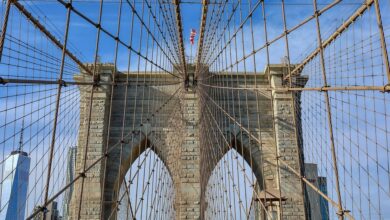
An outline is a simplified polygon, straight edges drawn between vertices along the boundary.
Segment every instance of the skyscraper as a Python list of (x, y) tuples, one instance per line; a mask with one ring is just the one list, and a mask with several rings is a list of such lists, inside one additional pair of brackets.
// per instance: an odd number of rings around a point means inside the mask
[[(320, 198), (320, 205), (322, 220), (329, 220), (329, 207), (328, 202), (325, 198), (321, 197)], [(326, 195), (327, 195), (327, 181), (326, 177), (318, 177), (318, 183), (320, 191)]]
[(24, 124), (23, 120), (20, 134), (20, 138), (18, 150), (12, 151), (10, 155), (5, 159), (2, 170), (2, 181), (0, 192), (1, 196), (0, 205), (0, 219), (13, 220), (23, 220), (24, 218), (26, 206), (27, 194), (29, 180), (30, 158), (27, 153), (23, 151), (23, 142)]
[[(77, 147), (70, 147), (68, 151), (67, 160), (67, 169), (66, 184), (67, 184), (73, 181), (75, 172), (76, 156), (77, 151)], [(73, 186), (72, 184), (65, 192), (65, 194), (63, 202), (63, 219), (68, 219), (69, 210), (69, 206), (73, 191)]]
[(23, 151), (19, 147), (19, 150), (12, 151), (8, 158), (5, 160), (3, 170), (3, 183), (1, 186), (1, 205), (0, 219), (15, 220), (20, 220), (24, 219), (26, 205), (28, 185), (29, 180), (30, 158), (27, 153)]
[[(308, 210), (308, 215), (309, 219), (329, 220), (328, 202), (321, 196), (310, 187), (307, 185), (305, 185), (306, 193), (306, 203)], [(305, 178), (309, 181), (323, 193), (327, 196), (327, 184), (326, 177), (322, 177), (318, 176), (318, 171), (317, 164), (309, 163), (305, 163)]]

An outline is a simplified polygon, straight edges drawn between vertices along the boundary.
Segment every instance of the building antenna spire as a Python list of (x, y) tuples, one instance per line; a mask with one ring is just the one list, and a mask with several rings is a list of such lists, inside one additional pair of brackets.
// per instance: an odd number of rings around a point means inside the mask
[(24, 127), (24, 119), (23, 117), (22, 124), (22, 125), (20, 133), (19, 147), (18, 149), (19, 151), (23, 151), (23, 141)]

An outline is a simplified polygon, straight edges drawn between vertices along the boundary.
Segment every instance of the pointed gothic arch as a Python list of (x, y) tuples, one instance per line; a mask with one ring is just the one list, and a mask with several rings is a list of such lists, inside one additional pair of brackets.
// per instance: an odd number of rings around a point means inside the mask
[(129, 168), (124, 176), (119, 189), (118, 200), (119, 201), (117, 219), (156, 219), (161, 215), (168, 219), (173, 217), (175, 213), (173, 208), (174, 200), (174, 189), (173, 178), (170, 169), (152, 146), (145, 148), (143, 152), (134, 160), (132, 162)]
[[(155, 139), (153, 132), (139, 132), (138, 137), (139, 135), (138, 141), (132, 141), (135, 143), (124, 143), (122, 149), (119, 148), (110, 155), (108, 157), (106, 166), (109, 167), (109, 171), (105, 173), (104, 200), (104, 213), (105, 219), (111, 219), (117, 216), (118, 207), (122, 199), (120, 193), (123, 184), (126, 180), (126, 176), (131, 169), (136, 166), (138, 170), (143, 169), (143, 167), (136, 163), (146, 155), (151, 154), (159, 159), (166, 170), (171, 180), (172, 180), (172, 173), (167, 163), (166, 152), (161, 148), (165, 146), (164, 143), (155, 144), (151, 139)], [(112, 164), (116, 164), (116, 166), (110, 165)], [(120, 158), (120, 163), (117, 162)]]
[(263, 161), (261, 147), (254, 141), (249, 139), (244, 133), (243, 135), (232, 135), (229, 145), (220, 146), (210, 149), (214, 157), (210, 164), (207, 173), (206, 171), (204, 178), (207, 180), (203, 183), (207, 183), (210, 177), (212, 172), (225, 155), (230, 151), (233, 150), (239, 154), (239, 156), (243, 158), (247, 164), (249, 164), (256, 178), (259, 189), (262, 190), (263, 188), (263, 178), (264, 178), (262, 165), (266, 163)]
[(249, 211), (250, 208), (255, 196), (254, 190), (258, 190), (259, 185), (258, 180), (250, 165), (244, 157), (234, 148), (232, 148), (227, 150), (223, 156), (214, 167), (208, 180), (205, 195), (206, 207), (204, 207), (204, 215), (205, 219), (215, 219), (219, 218), (230, 219), (248, 219)]

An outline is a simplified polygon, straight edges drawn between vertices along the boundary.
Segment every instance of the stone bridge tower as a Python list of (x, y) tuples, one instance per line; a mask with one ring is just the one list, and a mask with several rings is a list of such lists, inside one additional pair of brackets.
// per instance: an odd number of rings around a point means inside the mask
[[(135, 73), (119, 73), (112, 64), (100, 64), (98, 68), (99, 84), (94, 87), (94, 95), (90, 103), (91, 86), (80, 86), (80, 125), (76, 164), (76, 173), (82, 172), (84, 165), (88, 166), (107, 153), (106, 160), (102, 160), (86, 173), (84, 180), (83, 207), (81, 211), (81, 219), (106, 219), (115, 217), (119, 190), (125, 174), (132, 164), (143, 151), (151, 146), (166, 166), (172, 178), (175, 189), (174, 207), (176, 219), (203, 219), (207, 205), (202, 200), (208, 179), (216, 164), (201, 168), (200, 163), (208, 158), (201, 158), (201, 155), (214, 154), (221, 159), (228, 150), (226, 145), (226, 152), (215, 152), (202, 141), (203, 133), (199, 131), (204, 119), (201, 112), (207, 111), (206, 106), (200, 102), (198, 87), (190, 83), (189, 89), (184, 89), (183, 82), (167, 74), (157, 72), (143, 73), (141, 77)], [(276, 166), (276, 154), (294, 168), (301, 169), (300, 149), (296, 131), (300, 128), (299, 122), (295, 125), (293, 113), (300, 114), (292, 109), (294, 101), (299, 101), (299, 96), (289, 91), (276, 89), (277, 90), (259, 90), (258, 94), (259, 106), (256, 107), (256, 91), (249, 92), (248, 98), (249, 102), (248, 109), (249, 117), (247, 121), (257, 120), (258, 115), (264, 126), (259, 127), (253, 124), (250, 127), (251, 133), (261, 140), (262, 146), (253, 138), (246, 134), (238, 138), (238, 126), (234, 123), (225, 126), (223, 131), (230, 139), (231, 145), (248, 161), (254, 161), (253, 171), (258, 181), (259, 194), (264, 193), (264, 182), (266, 186), (266, 191), (277, 191), (281, 188), (283, 200), (283, 219), (305, 219), (304, 196), (301, 180), (284, 168), (278, 173)], [(247, 74), (246, 84), (250, 87), (267, 88), (283, 88), (282, 77), (287, 67), (280, 65), (270, 65), (268, 74)], [(80, 197), (78, 193), (82, 181), (76, 181), (70, 205), (70, 219), (77, 219)], [(244, 84), (244, 75), (235, 76), (234, 80), (228, 73), (214, 78), (214, 80), (239, 84)], [(74, 77), (78, 82), (93, 81), (90, 75), (84, 72)], [(89, 135), (87, 126), (90, 104), (94, 107), (90, 117)], [(114, 81), (119, 85), (112, 87), (107, 84)], [(176, 134), (178, 128), (183, 132), (180, 136)], [(171, 96), (169, 103), (162, 103)], [(156, 105), (165, 107), (160, 109), (155, 109)], [(148, 89), (138, 89), (147, 85)], [(237, 101), (228, 105), (238, 105)], [(194, 71), (190, 66), (187, 71)], [(144, 112), (141, 115), (133, 112)], [(138, 82), (138, 78), (142, 78), (142, 82)], [(88, 135), (89, 142), (85, 143)], [(214, 100), (218, 103), (223, 100)], [(115, 216), (109, 216), (112, 212)], [(166, 84), (173, 86), (162, 86)], [(112, 105), (110, 109), (111, 97)], [(169, 115), (173, 117), (163, 117)]]

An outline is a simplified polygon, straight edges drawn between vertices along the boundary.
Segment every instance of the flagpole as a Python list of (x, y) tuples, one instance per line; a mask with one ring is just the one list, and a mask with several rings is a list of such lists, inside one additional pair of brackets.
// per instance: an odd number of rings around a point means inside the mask
[(189, 47), (191, 47), (190, 52), (190, 59), (189, 57), (190, 62), (194, 62), (194, 59), (192, 49), (194, 41), (195, 35), (196, 37), (196, 33), (195, 29), (191, 29), (190, 38), (190, 42), (191, 46)]

